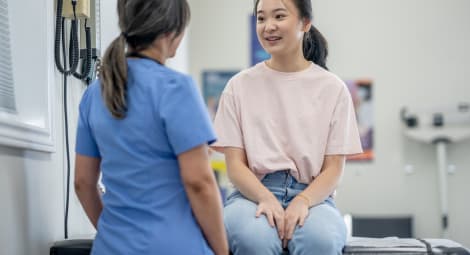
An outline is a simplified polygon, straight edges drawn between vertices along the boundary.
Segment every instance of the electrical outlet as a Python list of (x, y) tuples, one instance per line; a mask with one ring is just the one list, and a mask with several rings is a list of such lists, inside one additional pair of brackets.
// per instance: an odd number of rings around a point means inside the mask
[[(77, 18), (89, 18), (90, 16), (90, 0), (77, 0), (76, 9), (76, 14)], [(63, 9), (62, 13), (63, 17), (68, 18), (74, 18), (72, 4), (72, 0), (63, 0)]]

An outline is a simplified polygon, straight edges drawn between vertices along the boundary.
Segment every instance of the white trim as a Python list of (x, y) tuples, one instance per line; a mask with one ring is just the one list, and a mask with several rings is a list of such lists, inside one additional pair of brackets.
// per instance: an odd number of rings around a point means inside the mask
[(52, 137), (50, 128), (41, 128), (36, 126), (25, 124), (18, 120), (14, 121), (7, 121), (3, 119), (0, 119), (0, 144), (12, 147), (35, 150), (40, 151), (50, 152), (54, 152), (54, 145)]
[(54, 26), (53, 19), (54, 21), (53, 1), (46, 1), (44, 5), (44, 12), (46, 15), (46, 34), (47, 56), (46, 63), (47, 81), (44, 85), (47, 90), (47, 105), (45, 115), (45, 125), (41, 126), (31, 125), (20, 120), (15, 113), (0, 112), (0, 145), (46, 152), (55, 152), (55, 146), (53, 136), (53, 121), (52, 107), (54, 96), (53, 88), (55, 83), (54, 68), (54, 58), (53, 45), (54, 40), (53, 35)]

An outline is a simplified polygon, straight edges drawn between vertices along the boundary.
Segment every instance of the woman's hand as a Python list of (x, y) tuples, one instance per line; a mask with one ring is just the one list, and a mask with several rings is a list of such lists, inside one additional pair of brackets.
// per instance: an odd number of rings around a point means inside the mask
[(288, 240), (291, 240), (296, 226), (302, 227), (309, 213), (309, 203), (302, 197), (296, 196), (291, 202), (284, 212), (284, 235), (283, 233), (284, 238), (282, 238), (284, 248), (287, 247)]
[(258, 204), (258, 208), (256, 212), (256, 216), (257, 218), (261, 216), (261, 213), (265, 215), (271, 227), (277, 227), (278, 234), (280, 239), (284, 239), (285, 227), (284, 219), (285, 217), (284, 209), (276, 198), (273, 196), (265, 199), (261, 199)]

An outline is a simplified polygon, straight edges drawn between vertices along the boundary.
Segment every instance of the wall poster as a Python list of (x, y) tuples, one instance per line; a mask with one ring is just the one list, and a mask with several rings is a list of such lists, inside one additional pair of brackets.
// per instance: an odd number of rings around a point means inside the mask
[(373, 124), (374, 120), (373, 111), (373, 105), (372, 88), (373, 82), (369, 79), (358, 79), (354, 80), (347, 80), (345, 81), (350, 91), (355, 109), (358, 125), (362, 147), (364, 152), (361, 154), (346, 157), (350, 161), (370, 161), (374, 159), (373, 143), (374, 141), (374, 129)]

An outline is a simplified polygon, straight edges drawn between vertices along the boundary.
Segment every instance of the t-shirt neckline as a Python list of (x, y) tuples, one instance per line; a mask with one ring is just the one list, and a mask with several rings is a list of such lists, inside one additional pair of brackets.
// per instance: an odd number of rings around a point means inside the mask
[(276, 75), (278, 75), (286, 77), (290, 77), (295, 76), (308, 72), (314, 65), (313, 61), (308, 67), (304, 69), (299, 71), (289, 72), (285, 72), (276, 70), (270, 67), (266, 64), (266, 61), (264, 61), (260, 63), (261, 67), (267, 71)]

